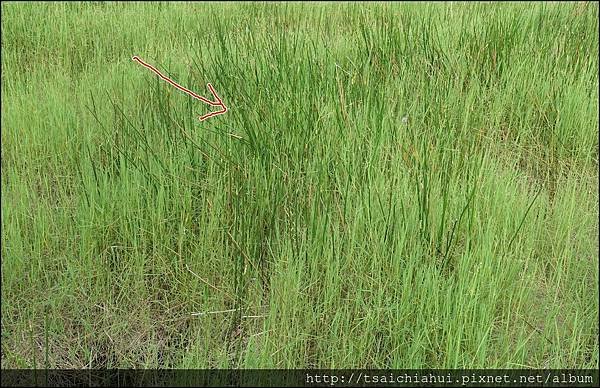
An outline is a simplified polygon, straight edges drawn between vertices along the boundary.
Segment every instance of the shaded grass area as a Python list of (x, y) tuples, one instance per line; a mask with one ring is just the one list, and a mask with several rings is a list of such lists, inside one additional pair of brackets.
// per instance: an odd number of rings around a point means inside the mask
[[(596, 368), (598, 364), (598, 4), (397, 4), (383, 3), (265, 4), (99, 3), (2, 3), (2, 367), (338, 368), (515, 368), (519, 367)], [(196, 118), (211, 109), (174, 89), (131, 60), (136, 54), (198, 94), (209, 96), (206, 83), (213, 84), (230, 111), (201, 123)]]

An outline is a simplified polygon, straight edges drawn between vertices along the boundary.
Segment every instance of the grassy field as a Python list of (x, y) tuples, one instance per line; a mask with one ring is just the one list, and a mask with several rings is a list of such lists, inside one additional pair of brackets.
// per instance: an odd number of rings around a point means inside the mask
[[(543, 368), (597, 368), (599, 359), (598, 182), (598, 3), (505, 4), (427, 3), (262, 3), (2, 3), (2, 186), (1, 367), (242, 368)], [(136, 54), (194, 92), (211, 98), (206, 83), (211, 83), (230, 110), (200, 123), (198, 116), (217, 109), (190, 98), (132, 60)]]

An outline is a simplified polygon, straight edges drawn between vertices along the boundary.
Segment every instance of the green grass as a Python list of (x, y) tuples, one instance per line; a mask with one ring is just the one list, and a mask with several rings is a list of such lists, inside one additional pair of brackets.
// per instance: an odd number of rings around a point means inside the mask
[[(598, 368), (598, 3), (504, 3), (500, 4), (384, 3), (262, 4), (258, 3), (96, 3), (2, 3), (2, 368), (28, 367), (321, 368)], [(213, 109), (179, 92), (130, 59), (136, 54), (196, 93), (210, 97), (205, 84), (211, 82), (229, 109), (227, 113), (200, 123), (196, 117)]]

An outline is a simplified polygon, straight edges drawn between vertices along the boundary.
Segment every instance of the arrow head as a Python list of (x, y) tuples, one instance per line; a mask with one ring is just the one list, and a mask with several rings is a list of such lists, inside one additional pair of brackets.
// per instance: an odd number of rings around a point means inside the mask
[(211, 117), (217, 116), (225, 113), (229, 110), (228, 109), (225, 105), (221, 99), (217, 94), (213, 87), (209, 82), (207, 85), (208, 88), (211, 92), (216, 101), (213, 102), (214, 106), (220, 106), (222, 109), (218, 111), (214, 112), (201, 116), (200, 115), (198, 120), (203, 121)]

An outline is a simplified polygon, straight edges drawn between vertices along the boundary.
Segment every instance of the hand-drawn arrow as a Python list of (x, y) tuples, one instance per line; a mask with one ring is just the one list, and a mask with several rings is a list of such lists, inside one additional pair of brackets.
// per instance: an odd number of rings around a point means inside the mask
[(178, 84), (169, 78), (164, 75), (157, 69), (153, 66), (145, 62), (137, 56), (133, 56), (132, 60), (136, 61), (156, 74), (162, 79), (181, 91), (191, 96), (192, 97), (212, 106), (220, 106), (222, 109), (218, 111), (207, 114), (199, 117), (199, 121), (203, 121), (211, 117), (226, 113), (228, 109), (223, 102), (219, 97), (210, 83), (207, 84), (207, 86), (213, 95), (216, 101), (211, 101)]

